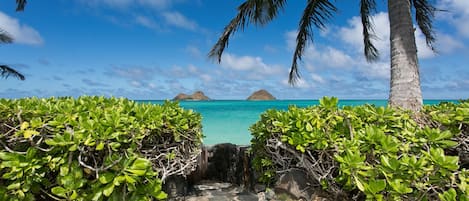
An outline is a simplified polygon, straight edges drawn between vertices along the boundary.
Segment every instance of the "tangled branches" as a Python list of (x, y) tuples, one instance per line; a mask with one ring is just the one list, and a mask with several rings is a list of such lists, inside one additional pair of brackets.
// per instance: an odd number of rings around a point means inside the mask
[[(125, 99), (94, 97), (81, 97), (77, 99), (70, 98), (30, 99), (8, 100), (0, 99), (0, 162), (0, 192), (9, 192), (4, 196), (11, 197), (19, 191), (28, 196), (45, 196), (52, 199), (56, 197), (74, 200), (80, 197), (84, 200), (94, 200), (102, 196), (137, 197), (164, 199), (166, 195), (161, 192), (161, 182), (173, 175), (187, 175), (195, 169), (197, 157), (201, 150), (201, 119), (200, 114), (180, 108), (177, 103), (166, 102), (162, 105), (139, 104)], [(29, 189), (39, 189), (47, 195), (37, 195)], [(32, 186), (14, 186), (19, 180)], [(21, 167), (13, 166), (21, 163)]]
[(328, 151), (324, 150), (320, 151), (316, 151), (308, 150), (303, 153), (299, 152), (289, 145), (281, 142), (278, 138), (270, 138), (266, 144), (266, 151), (274, 163), (278, 166), (277, 173), (281, 173), (294, 167), (304, 170), (310, 175), (313, 180), (313, 185), (320, 187), (322, 181), (329, 181), (329, 191), (333, 192), (335, 196), (343, 193), (340, 186), (333, 182), (335, 175), (337, 177), (338, 163), (334, 161), (333, 155), (334, 151)]

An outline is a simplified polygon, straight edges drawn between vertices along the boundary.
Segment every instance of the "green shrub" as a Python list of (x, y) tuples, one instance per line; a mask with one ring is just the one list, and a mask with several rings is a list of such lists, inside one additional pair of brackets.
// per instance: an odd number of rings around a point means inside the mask
[(76, 98), (53, 98), (45, 99), (31, 98), (14, 100), (0, 99), (0, 183), (0, 200), (154, 200), (165, 199), (166, 195), (161, 189), (162, 182), (169, 176), (178, 174), (183, 175), (195, 169), (195, 157), (199, 154), (202, 136), (201, 131), (201, 118), (199, 114), (179, 107), (177, 103), (166, 102), (162, 105), (140, 104), (124, 99), (97, 97), (80, 97)]
[(262, 174), (261, 181), (272, 182), (278, 173), (291, 168), (302, 168), (311, 176), (313, 184), (320, 186), (332, 194), (343, 197), (361, 197), (368, 200), (468, 200), (469, 192), (469, 171), (460, 167), (458, 154), (444, 153), (469, 141), (457, 141), (467, 138), (467, 133), (462, 133), (460, 129), (468, 124), (469, 107), (468, 103), (454, 104), (447, 103), (437, 106), (425, 107), (423, 116), (429, 118), (435, 116), (442, 117), (431, 121), (433, 126), (426, 126), (416, 123), (410, 112), (368, 105), (338, 108), (338, 99), (324, 97), (318, 106), (303, 108), (291, 107), (286, 111), (269, 110), (262, 114), (260, 120), (251, 127), (252, 138), (252, 152), (255, 153), (254, 165)]

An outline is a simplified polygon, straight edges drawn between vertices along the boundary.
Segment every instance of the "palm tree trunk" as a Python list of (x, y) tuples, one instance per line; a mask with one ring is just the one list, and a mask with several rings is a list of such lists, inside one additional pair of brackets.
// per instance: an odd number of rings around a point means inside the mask
[(391, 61), (391, 70), (390, 93), (388, 104), (392, 107), (400, 107), (404, 109), (409, 109), (415, 111), (419, 111), (422, 106), (422, 96), (420, 82), (419, 70), (413, 23), (412, 20), (409, 0), (388, 0), (388, 7), (390, 26)]

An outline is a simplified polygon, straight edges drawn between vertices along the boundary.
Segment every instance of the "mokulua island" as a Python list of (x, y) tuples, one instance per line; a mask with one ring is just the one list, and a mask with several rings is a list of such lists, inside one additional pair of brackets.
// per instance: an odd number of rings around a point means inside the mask
[(276, 98), (267, 91), (263, 89), (262, 89), (260, 90), (259, 90), (250, 95), (247, 99), (248, 100), (276, 100)]
[(183, 94), (185, 93), (180, 93), (172, 99), (175, 101), (180, 100), (186, 101), (184, 100), (196, 101), (211, 100), (210, 98), (205, 95), (202, 91), (197, 91), (191, 95)]

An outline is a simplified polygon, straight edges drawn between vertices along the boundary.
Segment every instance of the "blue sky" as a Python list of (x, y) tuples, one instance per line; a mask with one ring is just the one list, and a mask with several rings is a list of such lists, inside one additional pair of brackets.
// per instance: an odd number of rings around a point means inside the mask
[[(335, 96), (341, 99), (387, 99), (389, 90), (389, 28), (385, 1), (376, 1), (380, 4), (374, 20), (378, 37), (376, 44), (381, 54), (380, 61), (368, 64), (363, 57), (361, 27), (358, 15), (358, 1), (336, 1), (339, 11), (325, 30), (314, 30), (314, 43), (308, 46), (300, 67), (302, 79), (296, 87), (289, 86), (287, 82), (295, 40), (296, 29), (305, 1), (289, 1), (286, 8), (275, 21), (263, 27), (250, 26), (243, 32), (238, 32), (232, 39), (222, 58), (222, 63), (218, 64), (207, 58), (207, 54), (225, 26), (236, 13), (236, 7), (244, 1), (237, 0), (61, 0), (29, 1), (24, 12), (15, 12), (15, 0), (3, 0), (0, 9), (0, 27), (15, 37), (15, 44), (0, 45), (0, 64), (8, 64), (24, 74), (27, 80), (21, 81), (11, 78), (1, 80), (0, 97), (5, 98), (96, 95), (124, 97), (132, 99), (171, 99), (180, 92), (189, 93), (200, 90), (213, 99), (244, 99), (257, 89), (266, 89), (279, 99), (315, 99), (325, 96)], [(425, 45), (424, 39), (420, 31), (416, 31), (423, 95), (425, 99), (469, 99), (469, 0), (436, 0), (437, 7), (449, 11), (438, 13), (435, 22), (435, 31), (437, 35), (437, 54), (430, 51)]]

